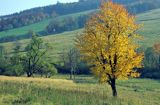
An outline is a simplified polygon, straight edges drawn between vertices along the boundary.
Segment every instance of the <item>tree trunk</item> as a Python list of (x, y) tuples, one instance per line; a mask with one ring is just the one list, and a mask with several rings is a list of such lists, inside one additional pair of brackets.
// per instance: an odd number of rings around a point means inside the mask
[(27, 77), (31, 77), (32, 75), (32, 73), (28, 72), (27, 73)]
[(70, 75), (70, 79), (73, 80), (73, 68), (71, 68)]
[(28, 64), (27, 77), (31, 77), (32, 75), (31, 69), (31, 65), (30, 58)]
[(118, 97), (117, 96), (116, 83), (116, 80), (114, 79), (112, 79), (111, 82), (112, 93), (114, 97)]
[(75, 81), (75, 70), (73, 73), (73, 78)]
[(70, 75), (70, 79), (73, 80), (73, 73), (71, 71)]

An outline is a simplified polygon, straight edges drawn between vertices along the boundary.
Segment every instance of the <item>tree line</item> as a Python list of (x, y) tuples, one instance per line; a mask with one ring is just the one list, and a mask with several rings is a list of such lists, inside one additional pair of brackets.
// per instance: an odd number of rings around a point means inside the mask
[(44, 43), (42, 39), (37, 37), (36, 34), (33, 33), (32, 37), (29, 44), (27, 45), (23, 51), (21, 51), (21, 47), (19, 43), (15, 43), (15, 47), (13, 50), (13, 54), (9, 54), (5, 53), (5, 48), (1, 46), (0, 49), (1, 50), (0, 57), (0, 74), (3, 75), (7, 75), (18, 76), (26, 74), (29, 77), (33, 76), (33, 74), (38, 74), (42, 76), (45, 75), (46, 77), (50, 77), (52, 75), (57, 73), (56, 69), (53, 68), (53, 64), (52, 66), (46, 59), (47, 53), (51, 48), (51, 47), (48, 43)]
[[(31, 13), (33, 12), (29, 13), (27, 12), (25, 13), (24, 11), (23, 15), (17, 15), (12, 17), (6, 18), (4, 18), (0, 19), (0, 25), (1, 23), (0, 27), (0, 31), (5, 31), (16, 28), (25, 26), (39, 22), (47, 18), (51, 17), (51, 16), (45, 13), (41, 12), (35, 12)], [(56, 17), (56, 14), (55, 15)]]
[[(0, 31), (5, 31), (16, 28), (28, 25), (39, 22), (45, 19), (50, 18), (54, 18), (58, 16), (74, 13), (90, 10), (94, 9), (98, 9), (99, 5), (100, 5), (100, 1), (98, 0), (79, 0), (79, 2), (71, 3), (63, 3), (57, 2), (57, 4), (44, 7), (40, 7), (27, 10), (23, 11), (19, 13), (15, 13), (10, 15), (2, 16), (0, 18)], [(147, 0), (149, 1), (143, 0), (113, 0), (113, 2), (120, 3), (120, 4), (124, 4), (130, 13), (136, 14), (139, 13), (149, 10), (154, 9), (160, 7), (160, 1), (158, 0), (154, 0), (154, 2), (151, 1), (153, 0)]]
[(39, 22), (45, 19), (50, 18), (54, 18), (58, 16), (74, 13), (75, 13), (79, 12), (93, 9), (98, 8), (99, 4), (99, 2), (100, 1), (96, 0), (91, 2), (87, 1), (83, 2), (67, 3), (62, 3), (58, 2), (57, 4), (48, 6), (35, 8), (28, 10), (22, 11), (22, 12), (0, 17), (0, 31), (6, 31), (11, 29), (20, 27), (28, 25)]
[[(88, 14), (82, 14), (75, 16), (66, 16), (65, 18), (57, 19), (53, 19), (46, 27), (43, 31), (39, 32), (37, 32), (38, 36), (44, 36), (48, 35), (61, 33), (67, 31), (71, 31), (82, 28), (84, 27), (86, 22), (90, 17), (91, 16), (93, 16), (91, 15), (95, 13), (92, 12)], [(4, 42), (8, 42), (24, 39), (31, 38), (32, 34), (30, 33), (33, 31), (29, 31), (29, 32), (23, 35), (11, 36), (4, 37), (0, 38), (0, 42), (2, 43)]]
[(47, 27), (46, 28), (47, 35), (48, 34), (52, 34), (61, 33), (67, 31), (71, 31), (82, 28), (86, 25), (85, 24), (91, 15), (92, 14), (94, 13), (89, 13), (91, 14), (84, 15), (86, 14), (75, 17), (71, 17), (71, 16), (64, 18), (66, 19), (55, 20), (51, 21)]
[[(90, 67), (86, 63), (86, 62), (81, 59), (81, 56), (79, 51), (77, 48), (65, 49), (59, 54), (59, 62), (48, 62), (47, 57), (49, 57), (48, 53), (52, 48), (52, 46), (47, 43), (44, 43), (42, 39), (37, 36), (37, 35), (30, 32), (30, 34), (32, 34), (30, 43), (26, 46), (24, 50), (21, 49), (23, 49), (19, 42), (15, 42), (12, 54), (8, 54), (6, 51), (4, 46), (0, 46), (0, 75), (16, 76), (20, 76), (25, 74), (29, 77), (34, 75), (32, 74), (37, 74), (39, 75), (48, 77), (54, 74), (59, 73), (66, 74), (70, 74), (72, 79), (74, 76), (72, 75), (79, 74), (90, 74), (91, 72), (89, 71)], [(142, 79), (143, 78), (153, 78), (158, 79), (160, 74), (160, 44), (156, 44), (152, 47), (147, 48), (144, 52), (143, 68), (138, 70), (141, 74)]]
[(48, 61), (49, 54), (47, 54), (51, 51), (52, 47), (53, 46), (48, 43), (44, 43), (43, 41), (36, 33), (32, 32), (33, 33), (29, 32), (32, 34), (30, 41), (24, 49), (17, 40), (14, 44), (15, 47), (12, 50), (14, 51), (10, 54), (9, 55), (3, 46), (0, 46), (0, 75), (14, 76), (18, 76), (25, 75), (28, 77), (31, 77), (35, 75), (39, 75), (44, 77), (50, 77), (53, 75), (58, 74), (56, 73), (70, 74), (70, 78), (73, 79), (73, 77), (77, 74), (90, 74), (89, 69), (89, 68), (86, 64), (86, 63), (81, 60), (80, 57), (79, 51), (75, 48), (68, 49), (64, 50), (63, 51), (60, 55), (59, 53), (59, 62), (52, 62)]
[(160, 44), (158, 43), (156, 44), (152, 47), (147, 48), (145, 52), (144, 65), (144, 67), (142, 71), (142, 77), (152, 78), (159, 79), (160, 77)]

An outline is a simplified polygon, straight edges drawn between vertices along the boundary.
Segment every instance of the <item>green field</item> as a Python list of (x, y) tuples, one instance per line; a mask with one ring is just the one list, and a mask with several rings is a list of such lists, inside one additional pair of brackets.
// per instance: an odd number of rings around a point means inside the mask
[(144, 26), (142, 28), (139, 32), (140, 34), (144, 36), (143, 41), (140, 42), (142, 45), (146, 47), (151, 46), (156, 43), (160, 42), (160, 9), (155, 9), (157, 10), (152, 10), (145, 13), (144, 13), (137, 15), (138, 21), (139, 22)]
[(28, 33), (28, 31), (40, 32), (45, 30), (47, 25), (53, 20), (57, 20), (55, 21), (60, 20), (62, 20), (66, 18), (67, 17), (79, 17), (77, 16), (88, 14), (93, 12), (96, 10), (88, 10), (90, 11), (81, 12), (67, 15), (59, 16), (55, 18), (51, 19), (53, 18), (47, 19), (45, 20), (37, 23), (22, 27), (13, 29), (6, 31), (4, 31), (0, 32), (0, 38), (10, 36), (16, 36), (23, 35)]
[(0, 79), (0, 105), (160, 105), (160, 81), (158, 80), (142, 79), (132, 79), (128, 81), (118, 81), (117, 83), (118, 97), (114, 99), (111, 94), (111, 90), (109, 86), (110, 85), (102, 84), (98, 84), (95, 78), (91, 76), (77, 76), (75, 81), (67, 80), (70, 76), (60, 76), (56, 75), (58, 76), (53, 77), (54, 79), (35, 78), (17, 77), (9, 77), (1, 76)]
[[(140, 34), (144, 36), (144, 37), (143, 41), (139, 42), (142, 43), (140, 44), (146, 47), (151, 46), (155, 43), (159, 42), (160, 38), (160, 33), (159, 29), (160, 25), (160, 20), (159, 22), (160, 18), (159, 19), (160, 15), (160, 9), (154, 9), (156, 10), (152, 10), (145, 13), (139, 14), (137, 16), (137, 21), (142, 24), (143, 24), (143, 26), (141, 30), (139, 32)], [(23, 35), (27, 33), (28, 31), (32, 30), (36, 32), (39, 32), (45, 30), (46, 26), (48, 25), (50, 21), (55, 20), (60, 20), (64, 19), (64, 18), (69, 16), (74, 17), (84, 14), (88, 14), (95, 11), (96, 10), (91, 10), (89, 11), (88, 11), (72, 14), (57, 17), (54, 19), (47, 19), (38, 23), (27, 26), (6, 31), (0, 32), (0, 38), (8, 36), (14, 36)]]
[(26, 26), (18, 28), (13, 29), (6, 31), (4, 31), (0, 32), (0, 38), (6, 37), (9, 36), (15, 36), (27, 34), (28, 32), (34, 30), (36, 32), (38, 32), (43, 31), (52, 19), (47, 19), (43, 21), (35, 24), (33, 24)]
[[(143, 25), (143, 26), (139, 33), (144, 36), (143, 41), (142, 39), (139, 43), (145, 48), (149, 47), (156, 43), (160, 42), (160, 30), (159, 32), (160, 23), (159, 19), (160, 13), (160, 9), (158, 9), (156, 10), (150, 11), (146, 13), (140, 14), (136, 17), (138, 17), (138, 22), (142, 23)], [(69, 32), (65, 32), (61, 34), (59, 34), (47, 36), (42, 37), (42, 38), (44, 41), (44, 42), (50, 43), (53, 47), (54, 48), (49, 51), (49, 58), (47, 58), (51, 61), (58, 61), (59, 54), (62, 53), (63, 50), (69, 50), (73, 45), (74, 47), (74, 40), (76, 36), (82, 32), (82, 29), (78, 30)], [(7, 43), (1, 43), (1, 45), (4, 45), (7, 52), (10, 53), (11, 53), (15, 45), (14, 42), (9, 42)], [(20, 42), (22, 46), (22, 51), (24, 47), (24, 45), (25, 47), (29, 40), (27, 39), (23, 40), (18, 41)]]
[[(139, 33), (143, 36), (144, 36), (143, 40), (139, 42), (143, 47), (149, 47), (156, 43), (158, 43), (160, 40), (160, 33), (159, 29), (160, 25), (160, 9), (156, 9), (148, 12), (137, 15), (137, 19), (138, 23), (144, 24), (142, 25), (144, 26), (140, 29)], [(74, 38), (77, 34), (79, 32), (80, 34), (81, 30), (75, 30), (77, 31), (65, 32), (61, 34), (47, 36), (41, 37), (46, 41), (54, 44), (52, 45), (57, 48), (53, 49), (55, 50), (60, 50), (58, 49), (69, 48), (65, 46), (73, 45), (73, 43), (72, 43)], [(10, 33), (9, 34), (5, 34), (5, 33), (6, 32), (0, 32), (0, 36), (2, 37), (4, 36), (11, 35), (11, 33), (15, 35), (22, 34), (23, 34), (29, 31), (27, 30), (33, 29), (36, 33), (38, 29), (38, 31), (42, 31), (43, 28), (49, 23), (46, 23), (52, 20), (47, 20), (36, 24), (30, 25), (32, 26), (27, 26), (20, 28), (12, 30), (10, 30), (7, 32), (6, 33)], [(94, 10), (90, 11), (75, 14), (67, 15), (70, 16), (76, 16), (82, 14), (86, 14), (90, 12), (94, 12), (92, 11)], [(21, 40), (23, 46), (23, 43), (26, 44), (27, 40)], [(65, 16), (60, 16), (62, 17), (56, 18), (61, 19), (67, 17)], [(10, 46), (13, 44), (11, 43), (5, 43), (5, 45), (9, 45)], [(61, 43), (62, 42), (64, 43)]]
[[(51, 45), (52, 45), (53, 48), (48, 51), (48, 56), (49, 54), (48, 58), (50, 61), (54, 61), (54, 62), (58, 60), (59, 58), (59, 54), (63, 52), (61, 51), (68, 51), (72, 47), (74, 46), (74, 42), (76, 35), (77, 35), (82, 31), (81, 29), (79, 30), (68, 32), (66, 32), (61, 34), (53, 35), (42, 37), (43, 41), (49, 43)], [(6, 53), (11, 54), (12, 54), (13, 50), (13, 49), (15, 46), (15, 42), (9, 42), (5, 43), (1, 43), (0, 45), (6, 46), (5, 47)], [(22, 48), (21, 47), (22, 52), (29, 41), (29, 39), (24, 39), (26, 40), (20, 40), (19, 42)]]

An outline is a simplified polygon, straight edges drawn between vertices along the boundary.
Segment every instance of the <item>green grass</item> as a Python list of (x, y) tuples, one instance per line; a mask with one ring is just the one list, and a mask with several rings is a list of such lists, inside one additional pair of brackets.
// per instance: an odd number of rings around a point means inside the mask
[[(72, 47), (74, 46), (74, 42), (76, 35), (77, 35), (83, 30), (82, 29), (78, 30), (69, 32), (67, 32), (60, 34), (53, 35), (47, 36), (42, 37), (43, 41), (49, 43), (51, 45), (52, 45), (53, 48), (48, 51), (48, 56), (49, 54), (48, 59), (51, 61), (57, 61), (59, 58), (59, 54), (63, 52), (64, 51), (62, 50), (67, 51)], [(15, 46), (14, 42), (9, 42), (5, 43), (1, 43), (0, 45), (6, 46), (5, 47), (5, 49), (8, 54), (12, 54), (13, 50), (13, 49)], [(26, 40), (20, 40), (19, 42), (22, 48), (21, 50), (24, 50), (25, 46), (29, 43), (30, 40), (28, 39), (24, 39)]]
[(72, 14), (60, 16), (57, 17), (52, 19), (53, 18), (47, 19), (45, 20), (37, 23), (22, 27), (13, 29), (6, 31), (4, 31), (0, 32), (0, 38), (6, 37), (9, 36), (16, 36), (23, 35), (28, 33), (28, 31), (32, 31), (31, 30), (35, 32), (40, 32), (45, 30), (47, 25), (53, 20), (62, 20), (66, 18), (67, 17), (79, 17), (77, 16), (88, 14), (96, 10), (88, 10), (90, 11), (86, 11)]
[[(109, 85), (105, 84), (99, 84), (95, 81), (97, 81), (94, 77), (90, 76), (76, 76), (76, 81), (66, 80), (70, 77), (68, 76), (58, 75), (52, 78), (55, 78), (53, 79), (36, 78), (14, 77), (7, 77), (1, 76), (0, 79), (0, 105), (159, 105), (160, 101), (160, 81), (158, 80), (142, 79), (132, 79), (128, 81), (118, 81), (117, 84), (118, 96), (117, 98), (113, 98), (111, 94), (111, 90)], [(56, 78), (63, 78), (61, 79), (54, 79)]]
[(148, 12), (137, 15), (137, 19), (139, 23), (140, 22), (142, 25), (143, 23), (143, 26), (141, 30), (139, 32), (140, 34), (144, 36), (144, 37), (143, 41), (139, 42), (143, 45), (141, 46), (148, 47), (149, 47), (156, 43), (160, 42), (160, 9), (157, 9), (149, 11)]
[[(144, 48), (150, 47), (154, 44), (160, 42), (160, 33), (159, 29), (160, 25), (160, 18), (159, 20), (160, 14), (160, 9), (156, 9), (142, 14), (137, 15), (137, 20), (138, 22), (143, 24), (143, 26), (141, 30), (139, 32), (144, 38), (143, 40), (139, 42), (140, 44)], [(47, 36), (42, 37), (45, 43), (46, 42), (50, 43), (53, 47), (54, 48), (49, 51), (49, 58), (48, 56), (49, 61), (57, 62), (59, 58), (59, 54), (63, 52), (63, 50), (68, 50), (72, 47), (74, 46), (74, 40), (78, 33), (82, 32), (82, 29), (77, 30), (68, 32), (65, 32), (61, 34), (59, 34)], [(0, 45), (4, 45), (8, 53), (12, 53), (12, 49), (13, 49), (15, 45), (14, 42), (10, 42), (6, 43), (1, 43)], [(23, 40), (20, 40), (21, 46), (22, 44), (22, 50), (25, 47), (29, 40), (27, 39)], [(72, 14), (72, 16), (75, 15), (79, 15), (77, 14)], [(64, 17), (66, 16), (62, 17), (60, 18), (66, 18)], [(87, 12), (82, 12), (85, 13), (87, 14)]]
[(38, 23), (33, 24), (26, 26), (18, 28), (13, 29), (6, 31), (4, 31), (0, 32), (0, 38), (6, 37), (9, 36), (17, 36), (26, 34), (30, 31), (33, 31), (38, 32), (43, 31), (52, 19), (47, 19)]

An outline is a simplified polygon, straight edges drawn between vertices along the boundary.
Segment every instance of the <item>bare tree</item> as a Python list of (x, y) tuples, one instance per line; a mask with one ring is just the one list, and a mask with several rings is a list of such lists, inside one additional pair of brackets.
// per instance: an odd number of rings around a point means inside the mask
[(70, 79), (75, 79), (75, 76), (76, 72), (78, 69), (79, 55), (78, 50), (76, 48), (72, 48), (72, 50), (71, 48), (67, 55), (68, 57), (68, 64), (70, 68)]
[(76, 48), (72, 48), (68, 51), (63, 50), (61, 54), (60, 52), (60, 57), (61, 61), (60, 65), (62, 62), (63, 66), (62, 65), (63, 69), (69, 70), (69, 72), (65, 71), (68, 73), (70, 73), (70, 79), (75, 79), (75, 75), (78, 69), (78, 65), (80, 61), (79, 58), (79, 53), (77, 49)]

